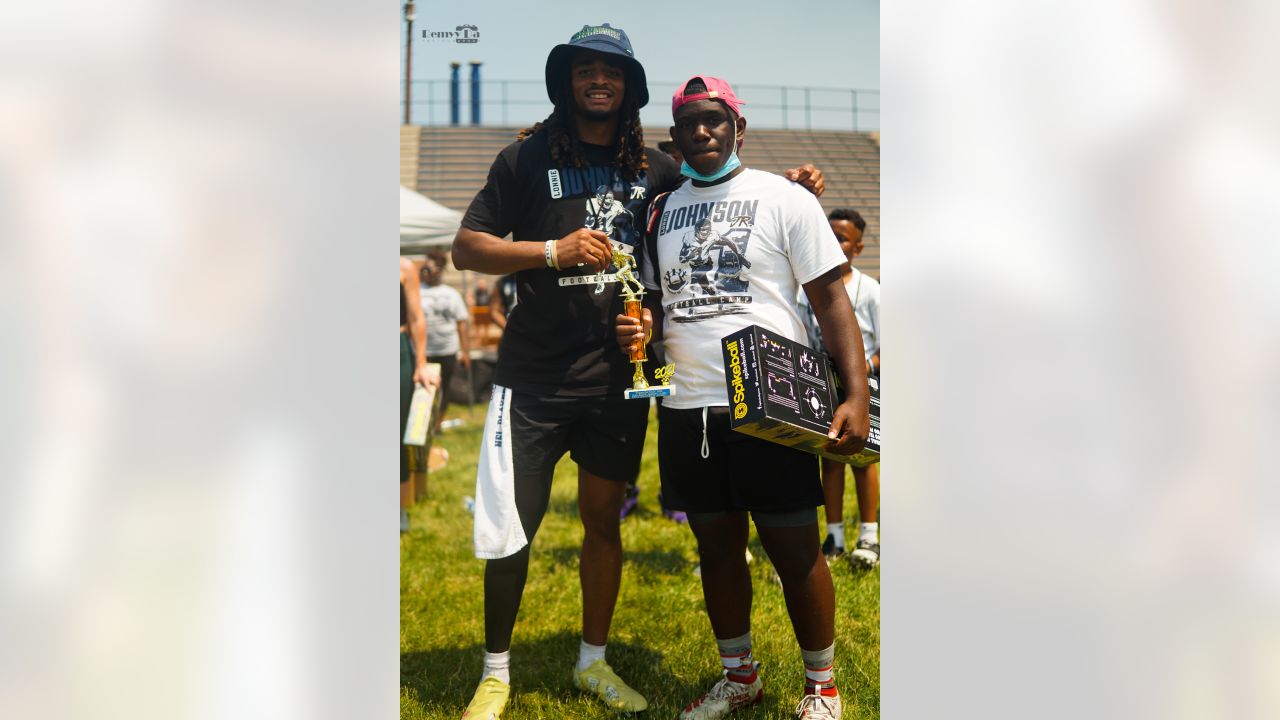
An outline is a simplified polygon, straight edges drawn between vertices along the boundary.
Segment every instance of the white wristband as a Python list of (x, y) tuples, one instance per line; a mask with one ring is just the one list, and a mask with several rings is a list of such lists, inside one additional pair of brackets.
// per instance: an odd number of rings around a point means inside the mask
[(552, 258), (552, 240), (546, 240), (544, 247), (544, 256), (547, 267), (554, 268), (554, 264)]

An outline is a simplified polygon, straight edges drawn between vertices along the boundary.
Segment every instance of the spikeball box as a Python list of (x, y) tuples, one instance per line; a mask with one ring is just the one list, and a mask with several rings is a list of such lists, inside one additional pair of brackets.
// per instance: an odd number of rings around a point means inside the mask
[(722, 346), (732, 430), (857, 466), (865, 466), (879, 461), (880, 441), (880, 406), (877, 380), (870, 379), (870, 433), (865, 448), (855, 455), (840, 455), (822, 450), (830, 441), (827, 435), (833, 416), (833, 409), (844, 396), (838, 387), (838, 377), (824, 354), (754, 324), (722, 338)]

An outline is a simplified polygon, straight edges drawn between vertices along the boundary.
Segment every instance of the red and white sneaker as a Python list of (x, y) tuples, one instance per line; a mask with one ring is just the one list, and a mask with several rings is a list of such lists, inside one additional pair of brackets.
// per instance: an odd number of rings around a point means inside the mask
[(679, 720), (720, 720), (735, 710), (753, 705), (763, 700), (763, 688), (758, 669), (760, 664), (756, 662), (756, 670), (753, 682), (744, 684), (732, 681), (726, 676), (716, 683), (710, 691), (684, 708), (679, 715)]
[(796, 720), (840, 720), (843, 710), (840, 695), (808, 694), (801, 700), (796, 709), (795, 714)]

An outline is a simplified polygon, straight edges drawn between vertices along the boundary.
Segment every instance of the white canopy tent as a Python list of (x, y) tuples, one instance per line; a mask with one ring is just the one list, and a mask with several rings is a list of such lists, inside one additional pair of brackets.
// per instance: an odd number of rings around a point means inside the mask
[(401, 186), (400, 191), (400, 254), (421, 254), (428, 248), (450, 246), (460, 225), (462, 214), (446, 207), (420, 194)]

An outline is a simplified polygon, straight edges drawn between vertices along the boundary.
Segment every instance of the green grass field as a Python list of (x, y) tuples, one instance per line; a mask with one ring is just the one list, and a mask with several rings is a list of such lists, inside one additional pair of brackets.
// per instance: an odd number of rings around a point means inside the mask
[[(472, 519), (464, 508), (464, 496), (474, 495), (475, 472), (484, 406), (472, 408), (450, 407), (448, 416), (464, 418), (466, 424), (443, 433), (436, 442), (450, 453), (449, 465), (429, 476), (429, 497), (411, 510), (412, 530), (401, 540), (401, 719), (458, 720), (480, 677), (483, 647), (482, 562), (472, 556)], [(641, 476), (641, 508), (621, 524), (625, 556), (621, 591), (608, 646), (608, 660), (618, 673), (650, 701), (649, 718), (676, 718), (679, 709), (710, 687), (721, 676), (717, 650), (703, 606), (694, 539), (688, 527), (666, 520), (659, 511), (655, 421), (652, 416)], [(531, 568), (512, 644), (512, 696), (503, 720), (606, 718), (614, 716), (601, 703), (575, 689), (570, 676), (580, 643), (581, 604), (577, 564), (582, 534), (576, 503), (576, 469), (566, 456), (557, 468), (550, 508), (534, 544)], [(832, 566), (837, 598), (836, 670), (847, 720), (879, 718), (879, 571), (855, 572), (843, 561)], [(754, 591), (752, 634), (766, 689), (764, 702), (733, 717), (748, 720), (790, 718), (803, 689), (803, 667), (781, 594), (765, 554), (753, 531), (751, 544)], [(845, 518), (856, 518), (851, 476), (846, 489)]]

